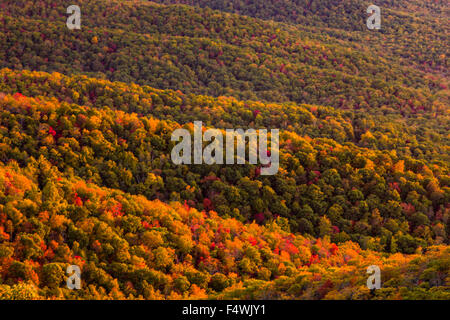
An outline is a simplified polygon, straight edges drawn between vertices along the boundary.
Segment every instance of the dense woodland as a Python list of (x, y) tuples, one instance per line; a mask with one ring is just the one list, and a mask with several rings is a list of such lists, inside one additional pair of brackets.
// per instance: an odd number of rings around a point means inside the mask
[[(42, 156), (23, 170), (14, 162), (0, 168), (2, 206), (0, 235), (3, 241), (0, 245), (1, 278), (5, 281), (0, 286), (0, 297), (8, 299), (16, 298), (29, 299), (43, 297), (105, 299), (143, 298), (148, 299), (215, 298), (290, 299), (294, 298), (315, 299), (415, 299), (450, 299), (449, 294), (444, 285), (448, 283), (449, 249), (441, 245), (428, 247), (426, 251), (411, 255), (387, 255), (361, 249), (357, 244), (351, 242), (335, 245), (327, 237), (316, 239), (288, 232), (288, 225), (280, 218), (264, 226), (243, 224), (235, 219), (223, 218), (212, 212), (200, 212), (188, 205), (177, 202), (166, 204), (159, 201), (150, 201), (144, 196), (133, 196), (116, 190), (101, 188), (84, 181), (65, 177)], [(61, 286), (65, 276), (65, 269), (70, 264), (81, 265), (83, 272), (83, 290), (70, 290)], [(367, 290), (365, 269), (373, 263), (383, 268), (383, 288), (374, 292)]]
[[(365, 26), (366, 1), (266, 1), (263, 8), (260, 1), (163, 1), (163, 5), (144, 1), (79, 1), (82, 9), (82, 30), (68, 30), (65, 24), (70, 1), (5, 1), (0, 6), (0, 299), (450, 299), (450, 164), (448, 89), (448, 12), (441, 1), (380, 1), (384, 15), (382, 32), (369, 32)], [(176, 165), (170, 160), (172, 131), (181, 127), (193, 131), (193, 121), (201, 121), (209, 128), (280, 128), (280, 171), (274, 176), (261, 176), (261, 165)], [(81, 266), (83, 290), (68, 290), (65, 284), (67, 266), (75, 264)], [(382, 270), (382, 289), (371, 291), (366, 287), (368, 265), (379, 265)]]
[[(0, 56), (5, 61), (4, 66), (15, 69), (30, 69), (51, 72), (56, 71), (64, 73), (86, 73), (116, 81), (133, 82), (163, 89), (181, 90), (185, 93), (234, 96), (241, 99), (276, 101), (290, 101), (331, 106), (343, 109), (363, 109), (376, 112), (380, 109), (392, 109), (396, 112), (416, 113), (425, 110), (441, 111), (445, 107), (440, 102), (449, 81), (438, 74), (431, 75), (378, 56), (361, 43), (357, 47), (334, 39), (334, 44), (311, 38), (309, 33), (293, 26), (238, 16), (223, 15), (211, 10), (199, 11), (188, 7), (120, 4), (116, 2), (90, 1), (84, 4), (83, 29), (74, 33), (65, 26), (66, 15), (48, 1), (32, 2), (24, 9), (18, 2), (5, 3), (1, 15), (2, 46)], [(445, 67), (448, 58), (441, 57), (430, 57), (431, 61), (442, 60)]]
[(382, 27), (379, 33), (366, 34), (366, 23), (367, 16), (365, 9), (375, 2), (357, 0), (268, 0), (264, 1), (252, 0), (154, 0), (159, 3), (179, 3), (237, 13), (266, 20), (274, 20), (293, 24), (299, 29), (307, 32), (314, 37), (330, 40), (330, 43), (345, 41), (347, 46), (351, 43), (357, 43), (370, 46), (370, 50), (393, 63), (398, 63), (409, 66), (413, 65), (422, 70), (431, 70), (448, 73), (448, 47), (442, 44), (449, 41), (448, 2), (444, 0), (410, 0), (406, 1), (390, 0), (380, 0), (376, 1), (382, 12)]

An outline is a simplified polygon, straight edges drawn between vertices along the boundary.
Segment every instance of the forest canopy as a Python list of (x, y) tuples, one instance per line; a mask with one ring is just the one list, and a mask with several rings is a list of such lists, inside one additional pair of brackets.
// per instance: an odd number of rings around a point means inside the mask
[[(450, 170), (448, 63), (448, 12), (445, 1), (378, 1), (383, 11), (382, 30), (373, 32), (365, 27), (367, 1), (356, 0), (205, 1), (201, 0), (121, 1), (81, 0), (82, 29), (70, 30), (66, 25), (68, 1), (3, 1), (0, 5), (0, 299), (441, 299), (450, 300)], [(170, 156), (176, 142), (170, 139), (174, 130), (184, 129), (192, 134), (194, 121), (201, 121), (205, 129), (279, 129), (280, 167), (276, 176), (261, 175), (262, 164), (174, 164)], [(82, 272), (81, 290), (67, 289), (67, 266), (77, 265)], [(366, 269), (375, 264), (382, 272), (382, 289), (369, 290)]]

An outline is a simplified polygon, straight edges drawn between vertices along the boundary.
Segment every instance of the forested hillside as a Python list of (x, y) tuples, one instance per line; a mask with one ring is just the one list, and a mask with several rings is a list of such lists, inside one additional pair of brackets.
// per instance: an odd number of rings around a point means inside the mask
[[(1, 96), (1, 160), (11, 166), (10, 173), (5, 173), (2, 202), (5, 215), (3, 219), (4, 240), (12, 240), (34, 235), (40, 229), (38, 222), (24, 224), (26, 219), (53, 213), (60, 221), (60, 235), (42, 231), (43, 246), (55, 236), (59, 237), (56, 243), (67, 244), (67, 232), (80, 217), (90, 217), (94, 210), (100, 210), (96, 195), (90, 189), (78, 190), (74, 187), (64, 189), (72, 195), (57, 190), (61, 176), (78, 177), (90, 183), (121, 190), (147, 198), (168, 202), (176, 201), (184, 208), (224, 217), (228, 223), (256, 223), (264, 225), (277, 222), (285, 231), (316, 237), (339, 244), (348, 245), (351, 239), (360, 248), (383, 252), (419, 253), (431, 246), (448, 242), (449, 208), (448, 167), (429, 166), (423, 162), (409, 158), (398, 157), (386, 152), (362, 150), (352, 145), (343, 146), (333, 140), (321, 138), (303, 138), (292, 132), (284, 131), (281, 137), (281, 169), (279, 174), (270, 178), (259, 176), (257, 166), (175, 166), (167, 159), (171, 149), (170, 134), (179, 124), (108, 108), (92, 108), (42, 96), (28, 98), (19, 93)], [(138, 237), (146, 227), (152, 229), (160, 220), (139, 221), (122, 209), (128, 205), (120, 201), (110, 207), (110, 216), (130, 219), (134, 226), (128, 231), (122, 223), (116, 224), (127, 243), (131, 241), (126, 235)], [(15, 185), (11, 175), (21, 167), (34, 173), (44, 170), (57, 172), (49, 177), (38, 178), (33, 193), (27, 192), (30, 182), (20, 178), (22, 185)], [(243, 297), (249, 294), (259, 297), (288, 297), (271, 283), (257, 282), (258, 286), (248, 290), (226, 293)], [(17, 260), (22, 261), (19, 254), (22, 250), (12, 242), (5, 248), (3, 264), (4, 276), (11, 283), (17, 264), (8, 264)], [(85, 249), (75, 255), (91, 261), (89, 242), (99, 240), (94, 236), (91, 240), (76, 232), (72, 242), (85, 243)], [(295, 296), (307, 298), (322, 297), (310, 286), (297, 289)], [(440, 285), (446, 281), (445, 262), (436, 273), (433, 280)], [(58, 74), (52, 76), (39, 73), (34, 84), (49, 88), (49, 83), (41, 81), (42, 77), (63, 80)], [(40, 260), (35, 273), (43, 272), (50, 260)], [(156, 288), (152, 281), (150, 291), (157, 290), (154, 297), (168, 290), (166, 286)], [(30, 201), (18, 201), (13, 197), (17, 194), (30, 197)], [(84, 211), (72, 213), (71, 207), (83, 207)], [(39, 284), (44, 274), (34, 276), (35, 284)], [(331, 291), (333, 281), (326, 280), (327, 292)], [(154, 90), (152, 100), (158, 101), (158, 90)], [(266, 281), (279, 278), (270, 272)], [(297, 281), (285, 279), (291, 286), (297, 286)], [(243, 256), (239, 256), (238, 264), (247, 263)], [(197, 290), (186, 281), (183, 287)], [(138, 290), (138, 293), (148, 298), (153, 296)], [(295, 245), (290, 249), (295, 252), (299, 249)], [(50, 263), (55, 270), (62, 269)], [(210, 289), (207, 284), (203, 284), (205, 290)]]
[[(17, 162), (0, 168), (2, 202), (8, 201), (2, 207), (0, 235), (3, 241), (0, 245), (1, 278), (7, 283), (0, 285), (0, 298), (32, 298), (57, 296), (68, 298), (108, 299), (141, 298), (150, 299), (211, 298), (260, 298), (267, 299), (306, 298), (310, 299), (325, 298), (356, 299), (379, 298), (423, 298), (450, 299), (443, 286), (448, 279), (449, 249), (442, 246), (430, 247), (426, 253), (407, 256), (397, 254), (390, 257), (364, 250), (349, 242), (338, 246), (326, 239), (313, 239), (287, 232), (283, 221), (274, 221), (264, 227), (253, 224), (244, 225), (234, 219), (224, 219), (214, 213), (201, 212), (179, 203), (165, 204), (158, 201), (150, 201), (143, 196), (132, 196), (81, 181), (63, 177), (43, 156), (24, 169), (18, 169)], [(365, 275), (359, 271), (371, 264), (378, 264), (384, 268), (386, 286), (374, 294), (365, 287)], [(78, 291), (59, 288), (69, 264), (82, 265), (86, 289)]]
[[(82, 14), (82, 30), (68, 30), (66, 9), (74, 1), (4, 1), (0, 7), (0, 299), (450, 299), (450, 164), (448, 82), (448, 10), (442, 1), (380, 1), (384, 23), (380, 32), (367, 30), (365, 10), (369, 3), (357, 0), (335, 1), (160, 1), (78, 1)], [(205, 128), (232, 129), (280, 129), (280, 170), (275, 176), (261, 176), (261, 165), (176, 165), (171, 161), (172, 133), (181, 127), (193, 132), (193, 121), (202, 121)], [(68, 290), (65, 282), (68, 265), (80, 265), (82, 272), (82, 290)], [(382, 271), (382, 289), (370, 291), (366, 285), (368, 265), (378, 265)]]
[(374, 2), (361, 0), (269, 0), (265, 1), (251, 0), (242, 1), (238, 0), (154, 0), (159, 3), (178, 3), (187, 4), (241, 14), (262, 19), (279, 21), (294, 24), (299, 28), (322, 37), (326, 33), (334, 43), (336, 39), (367, 45), (378, 54), (394, 63), (399, 63), (405, 65), (413, 65), (417, 68), (430, 72), (445, 72), (448, 76), (448, 47), (442, 44), (449, 40), (449, 11), (448, 2), (444, 0), (382, 0), (376, 1), (382, 12), (382, 27), (379, 33), (372, 33), (368, 35), (365, 23), (368, 16), (365, 9)]
[[(187, 7), (163, 7), (137, 2), (115, 2), (93, 1), (85, 2), (83, 20), (85, 31), (73, 32), (66, 28), (64, 14), (48, 1), (40, 1), (25, 8), (12, 0), (2, 12), (2, 53), (5, 66), (16, 69), (26, 68), (36, 70), (67, 73), (85, 73), (118, 81), (148, 84), (158, 88), (181, 90), (186, 93), (197, 93), (213, 95), (230, 95), (240, 98), (273, 101), (290, 101), (326, 105), (340, 108), (361, 109), (370, 112), (383, 108), (390, 108), (402, 113), (419, 112), (426, 110), (442, 112), (441, 96), (447, 93), (447, 81), (441, 77), (429, 75), (378, 56), (360, 44), (358, 48), (337, 42), (331, 44), (321, 40), (311, 39), (308, 33), (294, 26), (280, 24), (233, 15), (225, 15), (209, 10), (198, 10)], [(68, 6), (71, 1), (61, 1)]]
[(5, 69), (0, 71), (0, 88), (2, 92), (11, 94), (20, 93), (27, 96), (35, 97), (39, 96), (54, 97), (61, 100), (99, 108), (104, 106), (128, 112), (134, 112), (140, 115), (153, 115), (159, 119), (173, 120), (181, 124), (202, 120), (208, 125), (220, 128), (277, 128), (289, 130), (301, 135), (313, 138), (319, 137), (332, 139), (340, 143), (350, 142), (362, 147), (381, 150), (394, 150), (398, 154), (412, 156), (417, 159), (425, 159), (442, 166), (450, 160), (448, 150), (448, 135), (449, 115), (447, 110), (443, 109), (443, 114), (429, 113), (411, 114), (407, 117), (387, 112), (371, 115), (366, 112), (347, 110), (343, 111), (325, 106), (285, 103), (262, 103), (258, 101), (240, 101), (233, 98), (222, 96), (218, 98), (188, 94), (179, 91), (165, 90), (158, 90), (148, 86), (139, 86), (122, 83), (99, 80), (82, 76), (68, 77), (58, 74), (19, 72)]

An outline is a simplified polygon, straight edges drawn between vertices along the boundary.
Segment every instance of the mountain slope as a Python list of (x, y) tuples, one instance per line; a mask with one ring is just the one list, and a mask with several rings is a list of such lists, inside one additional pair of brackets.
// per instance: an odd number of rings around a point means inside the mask
[[(291, 101), (329, 106), (346, 109), (362, 109), (371, 114), (384, 107), (403, 113), (442, 110), (448, 98), (446, 81), (438, 76), (431, 76), (389, 60), (380, 58), (363, 45), (351, 46), (337, 42), (330, 44), (320, 40), (313, 40), (297, 27), (221, 13), (206, 9), (199, 12), (189, 7), (148, 5), (137, 2), (82, 2), (85, 32), (69, 31), (65, 25), (65, 16), (48, 1), (41, 1), (38, 6), (29, 6), (24, 9), (10, 2), (3, 14), (1, 64), (11, 68), (61, 72), (67, 74), (82, 73), (117, 81), (134, 82), (159, 88), (181, 90), (187, 93), (206, 94), (214, 96), (229, 95), (242, 99), (274, 101)], [(41, 27), (45, 21), (46, 29)]]
[[(1, 96), (1, 149), (0, 158), (4, 163), (15, 159), (22, 168), (43, 156), (62, 172), (72, 173), (86, 181), (163, 201), (179, 201), (201, 210), (214, 210), (223, 216), (231, 216), (246, 222), (256, 221), (260, 223), (271, 221), (279, 216), (287, 218), (292, 230), (317, 236), (329, 235), (336, 243), (352, 239), (363, 247), (381, 251), (414, 253), (417, 248), (448, 241), (449, 191), (448, 166), (429, 165), (409, 157), (396, 156), (395, 152), (383, 152), (356, 147), (349, 143), (342, 145), (330, 139), (302, 137), (285, 129), (280, 133), (280, 171), (275, 176), (259, 176), (260, 165), (174, 165), (170, 159), (170, 153), (174, 144), (171, 140), (171, 132), (182, 126), (172, 121), (166, 121), (113, 110), (107, 107), (96, 109), (38, 96), (34, 99), (17, 94)], [(185, 124), (184, 128), (192, 131), (192, 124)]]
[[(382, 30), (367, 31), (365, 10), (369, 3), (361, 0), (293, 0), (241, 1), (165, 0), (157, 1), (81, 0), (82, 30), (69, 30), (66, 25), (68, 0), (12, 1), (0, 2), (0, 243), (0, 299), (450, 299), (450, 134), (448, 63), (448, 9), (444, 1), (382, 0)], [(203, 121), (203, 129), (280, 129), (280, 167), (276, 175), (261, 176), (262, 164), (226, 165), (174, 165), (170, 155), (176, 143), (170, 139), (174, 130), (184, 128), (193, 134), (193, 121)], [(66, 267), (78, 264), (82, 273), (82, 290), (66, 289)], [(367, 266), (381, 267), (382, 289), (367, 289)], [(266, 154), (274, 154), (273, 143)]]
[(369, 115), (363, 110), (349, 110), (341, 111), (329, 107), (310, 105), (263, 103), (256, 101), (241, 101), (227, 97), (214, 98), (183, 93), (179, 91), (159, 90), (146, 86), (140, 86), (94, 79), (81, 76), (71, 77), (55, 74), (22, 71), (16, 72), (4, 68), (0, 73), (0, 90), (5, 93), (13, 94), (18, 93), (33, 97), (41, 96), (54, 97), (61, 101), (73, 102), (83, 105), (99, 108), (105, 106), (127, 112), (134, 112), (140, 115), (150, 115), (161, 120), (173, 120), (181, 124), (201, 120), (207, 125), (223, 129), (230, 128), (277, 128), (291, 131), (314, 138), (329, 138), (341, 143), (350, 142), (359, 146), (379, 150), (395, 150), (397, 154), (410, 156), (416, 159), (425, 159), (441, 166), (450, 160), (448, 149), (449, 142), (448, 131), (450, 121), (449, 114), (445, 109), (432, 113), (411, 113), (408, 117), (404, 117), (387, 108), (383, 108), (373, 115)]
[(382, 27), (379, 32), (368, 32), (366, 25), (367, 16), (366, 9), (373, 3), (369, 1), (353, 0), (320, 0), (269, 0), (265, 1), (249, 0), (244, 2), (235, 0), (230, 1), (216, 0), (211, 1), (199, 0), (156, 0), (155, 2), (168, 4), (179, 3), (209, 8), (246, 15), (267, 20), (272, 20), (292, 23), (309, 32), (326, 34), (332, 37), (334, 42), (338, 39), (366, 44), (379, 55), (393, 62), (408, 66), (413, 65), (418, 69), (437, 74), (445, 73), (448, 77), (448, 46), (444, 45), (449, 41), (449, 11), (447, 1), (439, 0), (412, 1), (408, 0), (381, 0), (376, 3), (381, 9)]
[[(365, 250), (350, 242), (337, 246), (326, 239), (314, 239), (285, 232), (282, 221), (262, 227), (255, 224), (244, 225), (233, 219), (223, 219), (212, 212), (206, 213), (175, 203), (169, 205), (90, 184), (71, 178), (66, 178), (42, 157), (24, 169), (18, 169), (16, 164), (0, 167), (0, 268), (0, 299), (40, 299), (44, 298), (89, 299), (183, 299), (223, 298), (256, 299), (349, 299), (399, 299), (448, 299), (448, 287), (449, 249), (442, 246), (432, 247), (426, 253), (406, 256), (398, 254), (389, 257)], [(65, 276), (65, 270), (71, 263), (82, 267), (83, 290), (70, 290), (61, 286)], [(365, 286), (367, 265), (378, 264), (383, 270), (383, 289), (371, 293)]]

